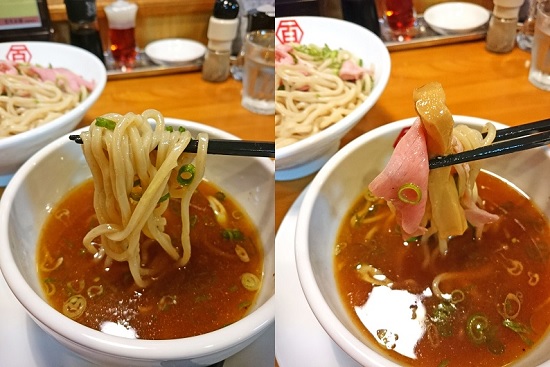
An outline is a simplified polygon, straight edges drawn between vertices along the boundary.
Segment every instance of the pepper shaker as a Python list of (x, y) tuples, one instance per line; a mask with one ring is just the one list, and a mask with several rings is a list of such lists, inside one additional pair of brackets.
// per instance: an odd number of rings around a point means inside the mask
[(221, 82), (226, 80), (230, 73), (230, 56), (232, 47), (232, 43), (237, 34), (239, 23), (238, 15), (239, 13), (239, 3), (235, 0), (216, 0), (214, 7), (213, 14), (210, 18), (207, 32), (208, 42), (207, 49), (202, 69), (202, 78), (207, 81), (216, 82)]
[(498, 53), (506, 53), (512, 51), (515, 44), (517, 29), (519, 10), (524, 1), (525, 0), (493, 0), (494, 6), (493, 12), (489, 23), (489, 27), (486, 38), (486, 49), (491, 52)]

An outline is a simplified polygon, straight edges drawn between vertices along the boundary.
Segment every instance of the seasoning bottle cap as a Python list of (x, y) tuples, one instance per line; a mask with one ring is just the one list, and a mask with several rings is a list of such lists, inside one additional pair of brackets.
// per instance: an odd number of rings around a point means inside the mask
[(220, 19), (234, 19), (238, 17), (239, 11), (239, 3), (235, 0), (216, 0), (213, 11), (213, 17)]
[(494, 0), (494, 5), (493, 14), (497, 17), (507, 19), (512, 19), (517, 18), (519, 14), (519, 10), (524, 1), (525, 0)]
[(118, 0), (104, 7), (110, 29), (111, 28), (116, 29), (127, 29), (135, 27), (135, 21), (138, 8), (138, 5), (124, 0)]
[(66, 8), (66, 10), (69, 21), (74, 23), (83, 22), (92, 22), (96, 20), (97, 12), (95, 0), (66, 0), (64, 1)]

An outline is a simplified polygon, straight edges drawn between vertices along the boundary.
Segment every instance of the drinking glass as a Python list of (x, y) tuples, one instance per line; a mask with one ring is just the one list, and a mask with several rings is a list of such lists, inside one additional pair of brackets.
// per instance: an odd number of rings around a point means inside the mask
[(537, 6), (535, 30), (531, 52), (531, 62), (529, 74), (529, 80), (532, 84), (541, 89), (550, 91), (550, 0), (541, 0)]
[(383, 3), (383, 11), (384, 17), (394, 37), (408, 39), (414, 37), (414, 28), (416, 20), (416, 14), (412, 0), (385, 0)]
[(256, 113), (270, 115), (275, 113), (275, 32), (272, 30), (260, 30), (247, 33), (245, 38), (244, 51), (244, 64), (242, 98), (242, 106), (251, 111)]
[(138, 8), (136, 4), (128, 2), (124, 0), (118, 0), (104, 8), (108, 20), (109, 32), (110, 48), (113, 58), (118, 66), (132, 67), (135, 63), (136, 53), (135, 28), (136, 16)]

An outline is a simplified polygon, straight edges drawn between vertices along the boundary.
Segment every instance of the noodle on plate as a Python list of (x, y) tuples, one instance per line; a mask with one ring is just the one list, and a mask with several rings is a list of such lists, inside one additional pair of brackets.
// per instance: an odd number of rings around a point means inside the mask
[(349, 114), (367, 98), (373, 87), (373, 69), (362, 66), (362, 61), (346, 50), (332, 50), (326, 44), (323, 48), (315, 45), (283, 44), (276, 47), (275, 83), (277, 87), (275, 95), (275, 103), (276, 107), (275, 120), (276, 148), (282, 148), (314, 134), (334, 124)]
[(87, 97), (94, 87), (94, 83), (85, 80), (81, 77), (64, 68), (43, 67), (35, 65), (5, 61), (0, 61), (0, 138), (7, 137), (21, 133), (47, 123), (61, 116), (76, 106)]

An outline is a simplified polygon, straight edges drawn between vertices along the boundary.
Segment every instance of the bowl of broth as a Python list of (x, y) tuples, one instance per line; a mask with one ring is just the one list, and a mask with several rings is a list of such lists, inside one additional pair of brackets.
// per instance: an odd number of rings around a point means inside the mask
[[(393, 213), (384, 200), (379, 204), (367, 188), (386, 166), (402, 133), (412, 126), (416, 117), (381, 126), (350, 142), (331, 158), (316, 176), (308, 188), (298, 215), (296, 237), (296, 260), (300, 282), (307, 300), (317, 319), (329, 335), (342, 349), (359, 363), (366, 366), (443, 366), (466, 365), (502, 366), (512, 363), (519, 366), (533, 366), (548, 363), (550, 312), (548, 279), (550, 268), (550, 236), (548, 220), (550, 213), (550, 186), (540, 183), (549, 181), (550, 153), (545, 147), (482, 160), (476, 188), (484, 209), (499, 216), (498, 221), (485, 225), (480, 240), (470, 224), (464, 234), (445, 241), (446, 251), (441, 253), (437, 239), (422, 244), (418, 237), (404, 238)], [(480, 131), (488, 121), (480, 118), (454, 115), (455, 126), (461, 124)], [(492, 122), (497, 129), (506, 128), (501, 124)]]
[[(183, 200), (171, 193), (153, 200), (156, 210), (164, 204), (168, 207), (159, 219), (166, 235), (154, 236), (155, 226), (149, 226), (149, 235), (138, 234), (139, 256), (134, 261), (130, 250), (127, 261), (120, 257), (132, 244), (90, 252), (83, 245), (84, 236), (101, 221), (101, 216), (114, 214), (113, 206), (104, 213), (94, 207), (94, 199), (103, 202), (92, 179), (92, 172), (81, 147), (66, 135), (49, 144), (30, 158), (13, 177), (3, 194), (0, 206), (2, 255), (0, 265), (7, 284), (24, 309), (43, 330), (84, 360), (103, 365), (145, 366), (167, 364), (191, 366), (208, 366), (234, 355), (258, 338), (274, 322), (274, 165), (270, 159), (206, 154), (203, 179), (190, 193), (189, 210), (181, 210)], [(165, 125), (176, 130), (184, 128), (194, 136), (202, 132), (215, 139), (239, 139), (227, 132), (195, 122), (166, 118)], [(164, 238), (181, 254), (184, 247), (183, 216), (187, 216), (191, 254), (187, 262), (175, 264), (173, 258), (151, 238)], [(147, 190), (141, 192), (135, 187), (143, 187), (143, 175), (134, 181), (130, 196), (138, 205), (147, 202)], [(200, 168), (193, 169), (186, 163), (180, 176), (192, 172), (185, 180), (190, 180)], [(155, 152), (157, 161), (162, 153), (160, 146)], [(73, 132), (78, 135), (89, 130), (84, 128)]]

